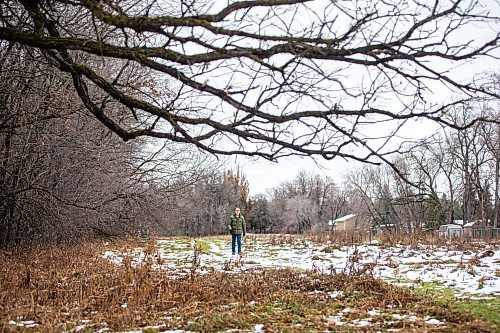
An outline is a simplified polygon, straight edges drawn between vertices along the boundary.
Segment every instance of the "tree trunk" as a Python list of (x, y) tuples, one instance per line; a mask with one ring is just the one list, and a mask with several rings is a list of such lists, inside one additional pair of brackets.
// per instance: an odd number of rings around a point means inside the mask
[[(498, 229), (500, 226), (500, 206), (499, 197), (500, 187), (499, 189), (500, 183), (500, 146), (498, 149), (498, 154), (496, 158), (495, 174), (495, 178), (494, 180), (495, 184), (494, 189), (494, 212), (493, 225), (497, 227)], [(499, 132), (500, 132), (500, 128), (499, 127)], [(500, 133), (499, 134), (500, 137)]]

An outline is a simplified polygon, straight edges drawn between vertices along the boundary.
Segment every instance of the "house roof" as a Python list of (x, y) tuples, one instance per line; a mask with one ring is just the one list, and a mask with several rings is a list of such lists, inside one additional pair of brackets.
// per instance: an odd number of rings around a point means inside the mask
[(352, 214), (346, 215), (342, 217), (338, 218), (334, 220), (330, 220), (328, 223), (328, 225), (334, 225), (339, 222), (344, 222), (352, 218), (357, 216), (359, 214), (355, 213), (357, 214)]
[[(464, 225), (464, 228), (469, 227), (478, 226), (480, 226), (484, 225), (483, 221), (481, 220), (477, 220), (475, 221), (469, 222)], [(489, 223), (489, 220), (488, 221)]]

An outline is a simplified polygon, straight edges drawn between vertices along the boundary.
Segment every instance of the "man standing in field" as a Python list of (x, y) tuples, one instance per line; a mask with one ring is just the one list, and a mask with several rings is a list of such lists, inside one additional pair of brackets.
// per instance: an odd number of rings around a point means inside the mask
[(234, 213), (231, 217), (228, 225), (228, 229), (232, 236), (232, 255), (235, 255), (235, 245), (236, 241), (238, 245), (238, 254), (241, 254), (241, 243), (242, 239), (246, 234), (246, 226), (244, 217), (240, 213), (240, 208), (236, 208)]

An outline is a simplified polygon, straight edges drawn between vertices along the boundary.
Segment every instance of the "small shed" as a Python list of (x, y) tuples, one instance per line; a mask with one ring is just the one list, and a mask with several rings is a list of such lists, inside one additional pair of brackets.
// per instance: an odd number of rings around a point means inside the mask
[(328, 222), (328, 226), (330, 231), (347, 231), (360, 230), (369, 229), (369, 222), (367, 218), (360, 214), (349, 214), (330, 221)]

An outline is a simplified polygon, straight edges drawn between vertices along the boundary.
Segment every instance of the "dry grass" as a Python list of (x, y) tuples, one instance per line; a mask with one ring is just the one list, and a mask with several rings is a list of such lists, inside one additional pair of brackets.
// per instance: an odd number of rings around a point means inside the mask
[(374, 241), (378, 241), (380, 245), (388, 247), (398, 245), (406, 245), (416, 249), (419, 243), (435, 247), (444, 247), (464, 251), (483, 247), (485, 243), (496, 245), (500, 245), (500, 238), (488, 238), (482, 239), (472, 238), (467, 236), (447, 238), (438, 236), (437, 232), (405, 233), (386, 233), (374, 235), (365, 232), (347, 231), (345, 232), (327, 232), (316, 234), (294, 235), (268, 235), (268, 241), (274, 244), (295, 244), (298, 242), (312, 241), (318, 243), (333, 244), (336, 246), (350, 246)]
[[(13, 252), (5, 250), (0, 252), (0, 332), (22, 331), (23, 328), (9, 324), (10, 320), (30, 319), (39, 323), (34, 331), (53, 332), (69, 331), (85, 320), (90, 320), (84, 332), (95, 331), (104, 325), (114, 332), (165, 323), (164, 329), (180, 329), (209, 332), (231, 329), (249, 329), (258, 324), (264, 324), (266, 331), (324, 331), (330, 329), (341, 331), (357, 331), (355, 327), (337, 326), (327, 318), (346, 308), (353, 310), (345, 314), (345, 320), (354, 320), (366, 317), (369, 309), (379, 309), (384, 315), (374, 318), (372, 326), (358, 329), (364, 332), (398, 328), (405, 332), (496, 332), (494, 325), (477, 320), (473, 315), (444, 307), (423, 296), (418, 296), (409, 289), (388, 285), (372, 278), (368, 271), (333, 274), (287, 270), (268, 270), (237, 274), (228, 272), (199, 275), (196, 271), (196, 258), (190, 275), (180, 278), (172, 279), (168, 272), (153, 270), (155, 245), (152, 239), (147, 246), (148, 257), (136, 268), (128, 261), (117, 267), (101, 257), (106, 247), (102, 242), (71, 247), (38, 248)], [(438, 327), (427, 324), (423, 321), (387, 320), (387, 314), (415, 314), (420, 317), (431, 316), (444, 320), (447, 325)], [(139, 240), (128, 240), (111, 246), (123, 249), (141, 245)], [(342, 290), (342, 297), (332, 297), (327, 293)]]

